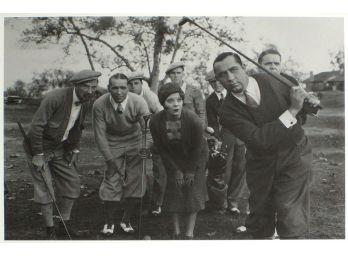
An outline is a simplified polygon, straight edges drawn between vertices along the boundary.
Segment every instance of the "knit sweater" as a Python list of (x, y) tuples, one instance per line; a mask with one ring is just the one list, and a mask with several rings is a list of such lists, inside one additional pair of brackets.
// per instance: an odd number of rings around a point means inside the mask
[(139, 144), (141, 140), (141, 127), (139, 122), (143, 115), (149, 114), (149, 109), (144, 99), (140, 96), (130, 92), (128, 94), (128, 98), (125, 110), (120, 114), (114, 109), (110, 101), (110, 93), (105, 94), (96, 100), (93, 106), (92, 117), (95, 138), (97, 145), (106, 161), (113, 158), (110, 148), (120, 148), (132, 145)]

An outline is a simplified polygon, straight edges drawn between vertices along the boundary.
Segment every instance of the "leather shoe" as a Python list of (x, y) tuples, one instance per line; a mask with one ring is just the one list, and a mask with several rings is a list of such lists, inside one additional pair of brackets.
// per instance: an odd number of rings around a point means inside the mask
[(53, 226), (51, 227), (46, 227), (46, 239), (49, 240), (55, 240), (57, 239), (55, 227)]
[(125, 233), (130, 234), (134, 233), (135, 231), (132, 227), (130, 223), (131, 222), (123, 222), (123, 220), (120, 224), (121, 229), (125, 232)]
[(104, 226), (102, 230), (100, 232), (102, 235), (108, 237), (113, 235), (114, 233), (114, 224), (113, 224), (109, 226), (108, 224), (104, 224)]
[(159, 216), (160, 215), (162, 211), (161, 210), (161, 206), (157, 205), (152, 211), (152, 215), (157, 216)]

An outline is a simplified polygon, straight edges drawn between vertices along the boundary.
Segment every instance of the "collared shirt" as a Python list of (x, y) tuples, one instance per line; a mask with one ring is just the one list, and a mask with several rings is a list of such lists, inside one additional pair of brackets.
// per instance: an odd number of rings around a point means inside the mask
[(222, 92), (218, 93), (214, 91), (214, 92), (217, 96), (220, 101), (221, 99), (222, 95), (224, 99), (225, 98), (227, 93), (226, 89), (223, 89)]
[[(257, 82), (253, 77), (249, 77), (249, 81), (247, 86), (245, 90), (246, 90), (248, 95), (252, 97), (256, 102), (258, 104), (260, 104), (261, 100), (261, 96), (259, 87)], [(297, 123), (297, 119), (287, 110), (281, 115), (280, 115), (279, 119), (287, 129), (291, 127)], [(246, 99), (244, 93), (244, 92), (240, 93), (232, 93), (236, 98), (245, 104), (246, 104)]]
[[(261, 98), (260, 94), (260, 90), (256, 80), (252, 77), (249, 77), (249, 81), (247, 86), (245, 90), (246, 90), (248, 95), (249, 95), (255, 100), (257, 104), (260, 104)], [(236, 98), (245, 104), (246, 104), (246, 100), (244, 92), (240, 92), (242, 93), (232, 93)]]
[(127, 104), (128, 98), (128, 93), (124, 101), (120, 103), (116, 103), (110, 94), (110, 101), (115, 111), (117, 111), (118, 105), (121, 104), (123, 110), (125, 110)]
[(74, 104), (77, 102), (79, 102), (79, 100), (76, 94), (76, 90), (74, 87), (73, 94), (72, 106), (71, 111), (68, 124), (66, 130), (62, 139), (61, 142), (65, 141), (68, 138), (69, 132), (74, 125), (79, 116), (81, 108), (81, 104), (77, 105)]

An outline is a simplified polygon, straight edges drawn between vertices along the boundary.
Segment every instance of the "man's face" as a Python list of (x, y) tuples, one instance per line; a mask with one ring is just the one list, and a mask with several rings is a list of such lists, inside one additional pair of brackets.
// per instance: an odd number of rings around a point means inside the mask
[(279, 55), (275, 54), (266, 54), (262, 59), (261, 64), (262, 66), (270, 71), (280, 74), (281, 64), (281, 58)]
[(113, 99), (116, 103), (120, 103), (124, 101), (127, 96), (128, 91), (127, 80), (125, 79), (111, 79), (108, 89)]
[(140, 95), (142, 91), (142, 81), (139, 79), (135, 79), (130, 81), (129, 80), (128, 85), (129, 91), (134, 93)]
[(234, 93), (242, 93), (247, 86), (248, 84), (248, 76), (246, 73), (244, 68), (237, 62), (236, 62), (234, 57), (232, 56), (227, 56), (225, 59), (220, 62), (216, 62), (214, 66), (216, 79), (220, 82), (227, 91), (231, 91)]
[(172, 70), (168, 73), (168, 75), (172, 82), (179, 84), (181, 84), (183, 80), (184, 75), (184, 71), (182, 67), (177, 67), (179, 68), (176, 68)]
[(81, 102), (86, 102), (92, 99), (93, 98), (98, 87), (98, 80), (96, 79), (94, 80), (92, 80), (80, 83), (76, 85), (75, 86), (75, 91), (77, 96)]
[(223, 91), (223, 87), (221, 83), (219, 81), (213, 80), (214, 81), (209, 81), (209, 83), (212, 87), (215, 92), (217, 93), (221, 93)]

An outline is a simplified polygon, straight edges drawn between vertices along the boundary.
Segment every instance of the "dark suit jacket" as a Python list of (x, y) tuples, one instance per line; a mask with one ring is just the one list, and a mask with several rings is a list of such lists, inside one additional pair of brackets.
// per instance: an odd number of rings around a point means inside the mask
[[(41, 103), (39, 108), (34, 115), (28, 135), (30, 142), (33, 155), (38, 154), (48, 150), (52, 150), (59, 144), (60, 144), (68, 124), (72, 106), (73, 94), (73, 87), (67, 87), (53, 90), (47, 93)], [(82, 132), (85, 115), (88, 103), (86, 103), (81, 105), (81, 110), (78, 118), (69, 133), (67, 140), (64, 141), (64, 147), (66, 151), (78, 149), (80, 139)]]
[(256, 109), (248, 106), (237, 99), (229, 92), (221, 108), (221, 124), (228, 129), (245, 143), (248, 150), (246, 159), (250, 161), (248, 167), (255, 171), (262, 169), (261, 163), (267, 164), (272, 160), (277, 160), (278, 165), (294, 165), (300, 161), (300, 155), (308, 152), (309, 148), (307, 139), (301, 126), (301, 121), (290, 128), (286, 128), (279, 119), (280, 115), (290, 107), (290, 92), (289, 88), (271, 77), (267, 74), (256, 74), (252, 76), (256, 79), (260, 89), (261, 97), (260, 106)]
[(212, 92), (206, 100), (206, 108), (207, 120), (208, 126), (214, 129), (214, 136), (218, 138), (220, 138), (220, 123), (219, 125), (220, 109), (222, 104), (215, 92)]
[[(303, 108), (300, 113), (297, 116), (298, 121), (303, 125), (304, 124), (305, 124), (307, 117), (306, 113), (305, 112)], [(296, 86), (300, 85), (299, 84), (297, 80), (293, 77), (289, 75), (284, 73), (281, 73), (279, 74), (288, 80)]]

